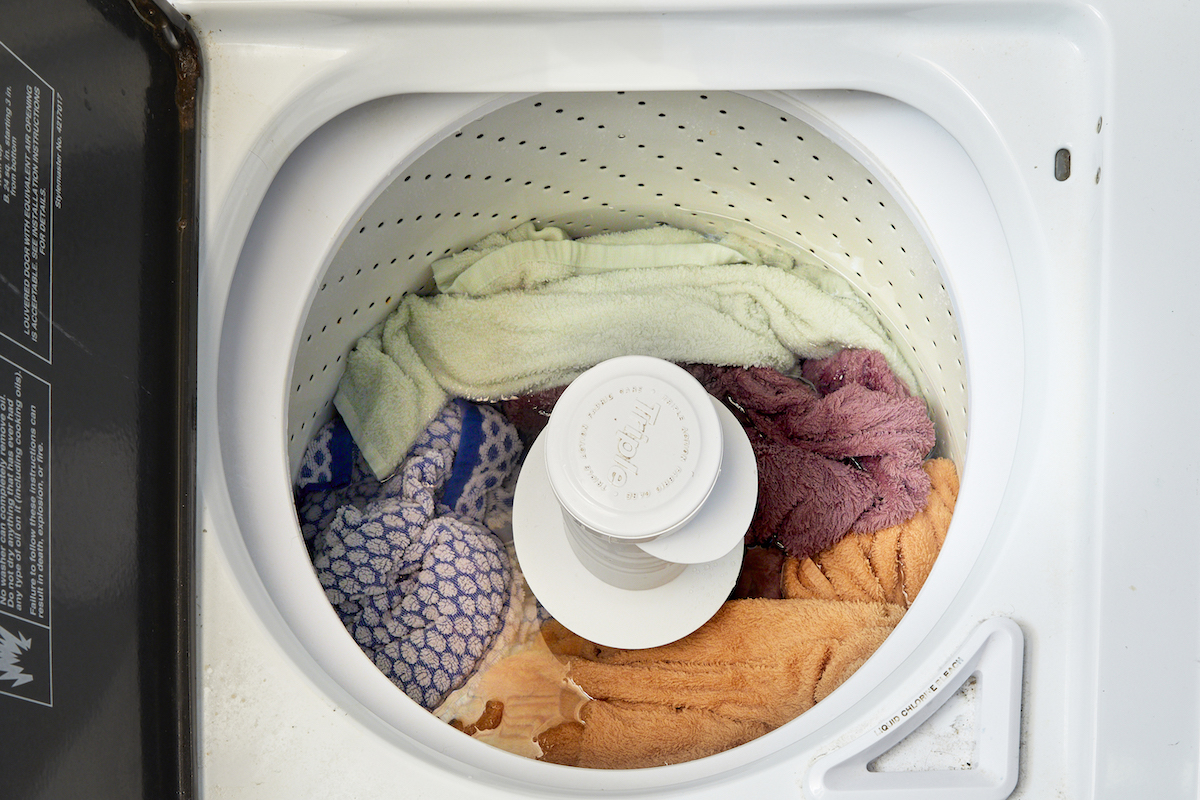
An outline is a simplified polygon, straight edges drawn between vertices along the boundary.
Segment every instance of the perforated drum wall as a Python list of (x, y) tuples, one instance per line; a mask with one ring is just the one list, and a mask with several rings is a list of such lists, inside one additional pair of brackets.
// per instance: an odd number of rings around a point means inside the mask
[(962, 465), (966, 450), (967, 382), (958, 326), (943, 278), (919, 223), (908, 216), (886, 174), (875, 174), (806, 120), (806, 111), (784, 96), (707, 93), (544, 94), (513, 100), (451, 132), (408, 163), (347, 232), (317, 290), (300, 337), (289, 393), (288, 420), (289, 459), (294, 471), (311, 433), (329, 417), (344, 358), (358, 337), (385, 317), (405, 292), (432, 290), (429, 264), (490, 234), (527, 222), (559, 226), (574, 236), (668, 224), (714, 234), (733, 233), (782, 245), (800, 257), (820, 262), (849, 280), (911, 359), (936, 426), (940, 451)]

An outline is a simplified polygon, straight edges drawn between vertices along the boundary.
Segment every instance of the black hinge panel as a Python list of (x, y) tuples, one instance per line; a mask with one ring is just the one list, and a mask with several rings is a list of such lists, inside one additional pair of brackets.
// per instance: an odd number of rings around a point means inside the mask
[(188, 798), (195, 794), (193, 654), (193, 541), (196, 255), (196, 104), (200, 66), (193, 37), (175, 11), (141, 0), (0, 0), (0, 758), (4, 798)]

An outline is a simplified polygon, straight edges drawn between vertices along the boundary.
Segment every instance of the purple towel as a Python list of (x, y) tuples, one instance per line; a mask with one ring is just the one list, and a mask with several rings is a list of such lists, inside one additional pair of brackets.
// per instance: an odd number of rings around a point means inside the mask
[[(687, 367), (709, 392), (726, 403), (743, 423), (755, 450), (759, 472), (759, 504), (746, 541), (751, 545), (778, 545), (801, 559), (833, 545), (849, 532), (869, 533), (906, 521), (925, 506), (931, 482), (920, 466), (935, 443), (934, 429), (921, 398), (913, 398), (876, 351), (844, 350), (830, 358), (804, 362), (804, 381), (790, 378), (772, 369), (691, 365)], [(506, 400), (501, 406), (528, 441), (541, 430), (562, 391), (561, 387)]]
[(766, 368), (732, 368), (695, 365), (688, 369), (714, 395), (731, 407), (742, 421), (757, 455), (759, 468), (759, 503), (747, 540), (750, 544), (780, 544), (792, 555), (803, 558), (833, 545), (849, 532), (870, 533), (905, 521), (924, 507), (931, 485), (921, 466), (935, 442), (935, 432), (922, 399), (913, 397), (892, 375), (881, 355), (872, 351), (846, 350), (831, 358), (805, 363), (804, 375), (826, 394), (820, 394), (806, 383)]
[[(356, 451), (351, 482), (339, 490), (300, 492), (299, 514), (320, 583), (349, 632), (382, 672), (421, 705), (431, 710), (470, 676), (502, 626), (510, 591), (511, 569), (504, 546), (485, 524), (511, 508), (511, 477), (522, 448), (517, 432), (496, 410), (459, 400), (449, 403), (422, 434), (394, 476), (382, 484), (374, 480)], [(326, 446), (323, 432), (314, 439), (314, 447)]]
[(558, 400), (567, 387), (559, 386), (503, 400), (500, 404), (500, 410), (518, 430), (527, 447), (545, 427)]

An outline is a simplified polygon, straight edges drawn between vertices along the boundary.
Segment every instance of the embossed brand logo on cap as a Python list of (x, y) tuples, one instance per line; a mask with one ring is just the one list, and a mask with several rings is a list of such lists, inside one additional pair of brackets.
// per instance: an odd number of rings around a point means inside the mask
[(613, 486), (620, 487), (626, 483), (630, 473), (637, 475), (639, 470), (633, 460), (640, 446), (649, 440), (648, 428), (654, 425), (657, 420), (661, 408), (659, 403), (649, 404), (638, 398), (631, 409), (631, 413), (624, 426), (616, 432), (616, 448), (610, 480)]

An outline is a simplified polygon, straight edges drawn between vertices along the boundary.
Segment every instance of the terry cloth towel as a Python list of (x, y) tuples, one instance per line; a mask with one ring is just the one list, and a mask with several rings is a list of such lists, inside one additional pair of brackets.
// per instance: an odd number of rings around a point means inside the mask
[[(339, 509), (348, 505), (363, 510), (369, 503), (393, 492), (374, 477), (340, 417), (335, 414), (334, 418), (324, 425), (313, 438), (306, 449), (295, 485), (295, 496), (300, 529), (311, 555), (316, 541), (328, 531)], [(335, 468), (330, 463), (335, 459), (341, 462), (341, 457), (333, 455), (344, 448), (348, 448), (349, 471), (347, 475), (344, 464)]]
[[(708, 241), (624, 244), (615, 233), (601, 242), (519, 241), (490, 250), (465, 268), (438, 269), (449, 292), (429, 297), (407, 295), (393, 314), (359, 341), (350, 356), (334, 401), (376, 475), (389, 475), (416, 434), (449, 394), (480, 400), (494, 400), (567, 383), (598, 362), (620, 355), (645, 354), (668, 360), (792, 369), (798, 357), (825, 357), (847, 346), (881, 350), (894, 371), (913, 387), (913, 374), (874, 315), (842, 279), (822, 267), (805, 264), (775, 265), (785, 255), (758, 256), (759, 251), (738, 241), (738, 247)], [(633, 267), (623, 266), (622, 254), (633, 255)]]
[(851, 531), (870, 533), (910, 518), (925, 505), (930, 481), (920, 465), (935, 443), (935, 431), (922, 400), (909, 394), (906, 388), (891, 376), (881, 354), (850, 349), (828, 359), (805, 363), (803, 372), (822, 379), (817, 383), (830, 391), (822, 397), (806, 383), (768, 368), (731, 368), (696, 364), (687, 369), (714, 395), (731, 407), (742, 422), (757, 456), (760, 499), (746, 539), (750, 545), (778, 544), (795, 557), (811, 556), (830, 546)]
[(806, 559), (789, 558), (783, 568), (784, 597), (815, 599), (884, 602), (909, 607), (928, 577), (948, 531), (959, 488), (959, 479), (954, 463), (947, 459), (930, 459), (923, 467), (931, 480), (932, 488), (925, 508), (911, 519), (875, 533), (849, 535), (832, 547)]
[(538, 738), (545, 761), (591, 768), (638, 768), (677, 763), (711, 755), (744, 743), (783, 725), (831, 693), (876, 650), (900, 619), (905, 609), (889, 603), (748, 599), (727, 602), (709, 622), (685, 638), (665, 646), (641, 650), (622, 650), (603, 647), (578, 637), (553, 620), (542, 628), (550, 650), (569, 659), (569, 675), (593, 700), (583, 705), (582, 723), (564, 722)]
[(513, 547), (510, 542), (508, 550), (513, 559), (513, 585), (503, 629), (468, 681), (449, 695), (433, 713), (440, 719), (486, 743), (515, 754), (535, 759), (542, 754), (535, 737), (549, 728), (569, 719), (578, 719), (577, 711), (588, 698), (566, 676), (567, 666), (548, 650), (541, 635), (541, 627), (549, 616), (530, 591), (516, 561)]
[(421, 435), (394, 478), (377, 487), (378, 494), (360, 507), (350, 502), (337, 507), (327, 529), (313, 536), (314, 567), (330, 601), (355, 640), (378, 668), (420, 705), (432, 710), (469, 677), (501, 628), (510, 594), (510, 563), (503, 544), (483, 522), (498, 503), (511, 504), (508, 482), (522, 449), (516, 430), (495, 410), (457, 400), (449, 403)]
[(479, 740), (514, 754), (530, 758), (539, 758), (544, 754), (537, 740), (542, 733), (565, 722), (579, 722), (581, 709), (591, 699), (568, 676), (568, 664), (550, 651), (541, 636), (536, 636), (525, 645), (504, 658), (487, 672), (480, 685), (480, 691), (489, 698), (483, 714), (471, 721), (453, 720), (451, 725)]
[(571, 241), (560, 229), (548, 228), (526, 236), (533, 223), (526, 223), (517, 229), (482, 242), (462, 253), (435, 262), (432, 268), (437, 288), (446, 293), (482, 296), (513, 289), (526, 288), (569, 277), (630, 269), (654, 268), (666, 265), (686, 264), (698, 266), (745, 263), (748, 259), (736, 249), (719, 244), (695, 232), (665, 227), (638, 230), (635, 236), (613, 233)]

